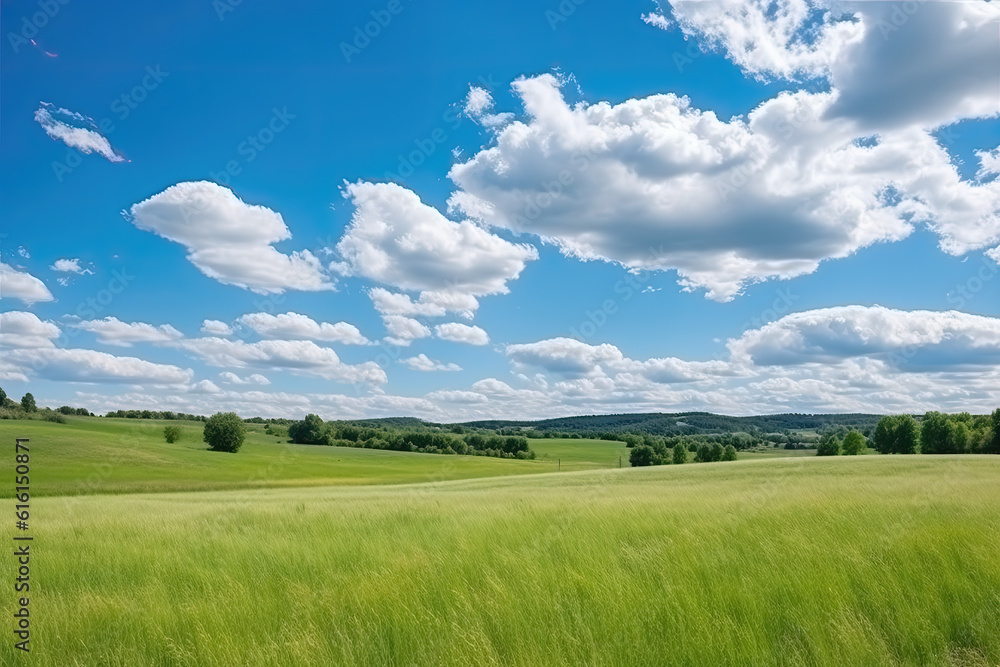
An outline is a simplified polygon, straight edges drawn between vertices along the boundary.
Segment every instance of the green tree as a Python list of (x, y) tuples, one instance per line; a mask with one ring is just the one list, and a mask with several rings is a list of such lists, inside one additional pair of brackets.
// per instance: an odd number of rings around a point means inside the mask
[(877, 424), (872, 440), (875, 449), (883, 454), (911, 454), (916, 452), (919, 437), (920, 427), (910, 415), (897, 415), (884, 417)]
[(1000, 454), (1000, 407), (992, 413), (990, 418), (991, 434), (985, 442), (982, 449), (983, 453), (990, 454)]
[(163, 433), (166, 443), (172, 443), (176, 442), (180, 439), (181, 433), (181, 429), (177, 426), (169, 425), (164, 427)]
[(821, 440), (817, 447), (817, 456), (835, 456), (840, 454), (840, 441), (835, 437), (828, 437)]
[(324, 422), (318, 415), (312, 414), (307, 414), (304, 420), (296, 422), (289, 426), (288, 431), (289, 436), (294, 443), (305, 444), (318, 444), (322, 441), (324, 433)]
[(5, 391), (1, 388), (0, 389), (0, 407), (4, 407), (5, 404), (7, 399), (7, 395)]
[(867, 447), (865, 437), (859, 432), (852, 430), (844, 437), (843, 444), (843, 455), (858, 455), (864, 452)]
[(638, 445), (632, 448), (629, 458), (631, 466), (634, 467), (651, 466), (657, 464), (655, 452), (652, 447), (645, 445)]
[(939, 412), (927, 412), (923, 418), (921, 428), (920, 449), (922, 454), (940, 454), (953, 453), (950, 435), (949, 421), (946, 415)]
[(21, 400), (21, 406), (24, 411), (28, 413), (33, 413), (37, 411), (37, 407), (34, 396), (29, 392), (24, 395)]
[(204, 441), (208, 443), (211, 450), (229, 452), (233, 453), (238, 452), (244, 441), (246, 429), (242, 419), (235, 413), (220, 413), (215, 414), (206, 421), (203, 435)]
[(672, 460), (674, 464), (683, 464), (687, 462), (688, 454), (688, 449), (683, 443), (679, 442), (672, 448)]
[(721, 460), (726, 461), (733, 461), (737, 460), (737, 452), (736, 448), (732, 445), (727, 445), (724, 450), (722, 456)]

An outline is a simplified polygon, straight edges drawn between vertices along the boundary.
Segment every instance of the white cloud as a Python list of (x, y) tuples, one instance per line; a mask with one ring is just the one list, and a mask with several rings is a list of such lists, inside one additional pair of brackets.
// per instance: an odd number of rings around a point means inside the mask
[(88, 349), (37, 348), (33, 349), (17, 349), (5, 354), (5, 361), (20, 369), (25, 376), (37, 375), (45, 379), (63, 382), (153, 384), (173, 385), (190, 383), (194, 372), (190, 369), (183, 369), (176, 366), (155, 363), (132, 357), (120, 357)]
[(221, 382), (228, 384), (245, 385), (249, 384), (266, 385), (271, 384), (269, 379), (260, 374), (252, 374), (245, 378), (242, 378), (231, 372), (225, 371), (218, 374)]
[(508, 293), (507, 282), (518, 277), (528, 262), (537, 258), (537, 252), (532, 246), (511, 243), (468, 221), (453, 222), (435, 209), (422, 203), (414, 193), (396, 184), (359, 182), (347, 185), (345, 195), (356, 206), (352, 221), (336, 248), (342, 261), (331, 266), (343, 274), (360, 276), (407, 291), (431, 292), (428, 296), (421, 295), (420, 302), (432, 302), (449, 308), (448, 302), (463, 310), (473, 310), (479, 305), (474, 297)]
[[(613, 345), (592, 345), (569, 339), (550, 339), (506, 348), (514, 370), (539, 369), (533, 378), (516, 372), (511, 384), (490, 376), (465, 387), (447, 388), (416, 397), (392, 395), (377, 390), (369, 395), (268, 393), (260, 391), (229, 391), (191, 396), (184, 392), (129, 394), (119, 397), (80, 394), (80, 400), (64, 400), (98, 412), (120, 407), (121, 403), (187, 412), (234, 410), (241, 414), (299, 418), (312, 411), (327, 419), (411, 415), (440, 422), (495, 418), (521, 419), (590, 414), (702, 411), (739, 415), (777, 413), (969, 411), (982, 414), (993, 410), (1000, 401), (1000, 318), (854, 306), (796, 313), (730, 341), (731, 358), (713, 361), (695, 361), (672, 358), (630, 359)], [(12, 372), (0, 356), (0, 378)], [(219, 374), (224, 383), (233, 378)]]
[(408, 346), (413, 340), (427, 337), (431, 335), (430, 329), (425, 325), (414, 319), (399, 315), (385, 315), (381, 317), (386, 327), (387, 331), (386, 341), (392, 344), (403, 346)]
[(415, 302), (409, 295), (390, 292), (382, 288), (374, 288), (369, 291), (369, 295), (377, 311), (384, 315), (396, 315), (424, 317), (441, 317), (450, 312), (455, 312), (464, 317), (472, 318), (479, 305), (478, 300), (474, 297), (468, 294), (453, 292), (443, 292), (425, 291), (421, 292), (419, 298)]
[(54, 347), (53, 340), (59, 338), (61, 331), (54, 323), (41, 321), (35, 314), (21, 311), (10, 311), (0, 313), (0, 347), (13, 348), (43, 348)]
[(86, 154), (97, 153), (111, 162), (122, 162), (126, 160), (117, 153), (105, 136), (99, 132), (95, 123), (88, 117), (62, 108), (58, 108), (49, 103), (42, 102), (40, 108), (34, 113), (34, 118), (52, 139), (61, 141), (71, 148)]
[(995, 115), (1000, 104), (995, 85), (1000, 76), (1000, 7), (988, 2), (836, 2), (829, 0), (742, 0), (668, 0), (676, 22), (688, 36), (722, 48), (747, 73), (791, 79), (799, 75), (827, 77), (840, 96), (830, 115), (849, 117), (875, 129), (915, 124), (928, 129), (967, 118)]
[(26, 272), (20, 271), (9, 265), (0, 262), (0, 298), (15, 298), (27, 303), (52, 301), (54, 297), (41, 280)]
[(901, 370), (933, 370), (972, 371), (989, 366), (1000, 366), (1000, 319), (949, 311), (902, 311), (881, 307), (845, 306), (792, 314), (729, 341), (728, 346), (735, 359), (744, 360), (759, 366), (790, 366), (810, 363), (823, 364), (858, 357), (874, 359)]
[(253, 343), (210, 337), (177, 341), (171, 345), (188, 352), (213, 367), (248, 368), (267, 371), (287, 371), (295, 374), (321, 377), (325, 379), (349, 383), (384, 384), (387, 380), (385, 372), (373, 361), (354, 365), (343, 363), (332, 349), (318, 346), (311, 341), (265, 340)]
[(230, 335), (234, 332), (231, 327), (226, 323), (218, 320), (205, 319), (201, 327), (201, 332), (215, 336), (225, 336)]
[(206, 379), (207, 380), (202, 380), (194, 384), (190, 390), (194, 393), (217, 394), (223, 391), (214, 383)]
[(276, 315), (261, 312), (245, 314), (237, 320), (263, 337), (273, 339), (320, 340), (355, 345), (366, 345), (370, 343), (355, 326), (344, 322), (333, 323), (319, 323), (304, 315), (292, 312)]
[(428, 372), (441, 371), (453, 372), (462, 370), (462, 368), (454, 363), (443, 363), (433, 360), (422, 353), (414, 357), (407, 358), (400, 361), (402, 363), (413, 370)]
[(671, 357), (638, 361), (627, 358), (616, 346), (609, 344), (592, 345), (573, 339), (560, 337), (526, 344), (507, 345), (505, 352), (517, 370), (539, 369), (559, 380), (597, 380), (615, 377), (631, 382), (640, 377), (652, 383), (686, 383), (733, 375), (733, 371), (727, 363), (720, 361), (699, 362), (683, 360)]
[(486, 331), (477, 326), (452, 322), (438, 325), (435, 328), (435, 333), (438, 338), (445, 340), (479, 346), (485, 345), (489, 343), (489, 337)]
[(54, 271), (72, 273), (83, 275), (94, 274), (92, 269), (80, 267), (80, 260), (76, 258), (65, 258), (56, 260), (50, 269)]
[(283, 254), (274, 248), (273, 244), (292, 237), (280, 214), (262, 206), (250, 205), (243, 202), (230, 190), (214, 183), (202, 181), (179, 183), (131, 208), (132, 223), (141, 228), (186, 246), (189, 260), (206, 275), (224, 284), (235, 285), (259, 293), (282, 293), (286, 290), (320, 291), (333, 289), (333, 284), (324, 273), (319, 260), (307, 250)]
[(839, 93), (781, 93), (744, 117), (723, 122), (713, 113), (692, 108), (688, 99), (668, 94), (621, 102), (567, 105), (555, 76), (544, 75), (512, 84), (525, 103), (529, 120), (513, 122), (498, 134), (496, 144), (451, 169), (451, 177), (461, 189), (452, 196), (450, 205), (486, 223), (538, 235), (575, 257), (616, 262), (633, 269), (676, 270), (685, 289), (706, 288), (711, 299), (730, 300), (749, 283), (772, 278), (790, 278), (815, 271), (822, 260), (845, 257), (876, 242), (900, 240), (912, 232), (915, 222), (926, 222), (941, 236), (943, 249), (956, 255), (993, 244), (1000, 238), (1000, 181), (977, 183), (962, 180), (948, 154), (927, 131), (908, 127), (880, 136), (873, 142), (857, 142), (865, 135), (854, 120), (828, 117)]
[(96, 334), (98, 342), (125, 347), (129, 347), (136, 343), (167, 343), (183, 338), (183, 334), (169, 324), (156, 326), (147, 323), (137, 322), (129, 323), (123, 322), (114, 317), (107, 317), (101, 320), (81, 321), (70, 325), (76, 328)]
[(467, 116), (485, 127), (492, 129), (498, 128), (513, 120), (513, 113), (491, 113), (494, 103), (491, 93), (482, 87), (472, 86), (467, 96), (463, 111)]

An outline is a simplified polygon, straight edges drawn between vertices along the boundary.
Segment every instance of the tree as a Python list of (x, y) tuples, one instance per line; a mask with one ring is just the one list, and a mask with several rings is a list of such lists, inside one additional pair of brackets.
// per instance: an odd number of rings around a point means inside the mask
[(629, 458), (631, 466), (634, 467), (651, 466), (657, 464), (655, 452), (652, 447), (645, 445), (638, 445), (632, 448)]
[(32, 413), (37, 411), (37, 407), (34, 396), (29, 392), (24, 395), (21, 400), (21, 407), (25, 412)]
[(843, 444), (843, 455), (858, 455), (865, 451), (867, 447), (865, 437), (859, 432), (852, 430), (844, 437)]
[(324, 433), (324, 422), (318, 415), (312, 414), (307, 414), (304, 420), (296, 422), (289, 426), (288, 431), (289, 436), (294, 443), (303, 444), (318, 444), (322, 441)]
[(922, 454), (940, 454), (953, 453), (950, 435), (949, 421), (947, 416), (939, 412), (929, 412), (924, 415), (921, 428), (920, 449)]
[(909, 415), (884, 416), (877, 424), (872, 440), (876, 450), (883, 454), (911, 454), (916, 452), (920, 428), (914, 419)]
[(737, 460), (737, 452), (736, 448), (732, 445), (727, 445), (724, 450), (722, 456), (721, 460), (726, 461), (733, 461)]
[(688, 454), (688, 449), (683, 443), (679, 442), (672, 448), (672, 459), (674, 464), (683, 464), (687, 462)]
[(7, 395), (5, 391), (1, 388), (0, 389), (0, 407), (4, 407), (5, 403), (6, 403)]
[(991, 435), (986, 441), (982, 449), (983, 453), (990, 454), (1000, 454), (1000, 407), (992, 413), (990, 420), (992, 429)]
[(830, 438), (825, 438), (817, 445), (817, 456), (835, 456), (840, 454), (840, 441), (835, 437), (828, 437)]
[(710, 449), (710, 461), (714, 462), (722, 460), (724, 452), (722, 445), (718, 443), (714, 443)]
[(164, 437), (167, 443), (174, 443), (180, 439), (181, 431), (179, 427), (173, 425), (165, 426), (163, 431)]
[(710, 462), (712, 459), (711, 447), (707, 444), (702, 444), (697, 447), (697, 450), (695, 456), (695, 462)]
[(245, 440), (245, 426), (241, 418), (235, 413), (220, 413), (215, 414), (206, 421), (203, 433), (204, 441), (208, 443), (211, 450), (235, 453), (239, 450)]

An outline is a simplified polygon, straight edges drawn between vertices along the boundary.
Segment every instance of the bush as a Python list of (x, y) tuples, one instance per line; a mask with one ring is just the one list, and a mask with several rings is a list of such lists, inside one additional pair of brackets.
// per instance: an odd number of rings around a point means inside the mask
[(733, 461), (737, 460), (737, 453), (736, 448), (732, 445), (727, 445), (724, 450), (722, 456), (721, 460), (726, 461)]
[(174, 425), (164, 426), (163, 433), (166, 443), (174, 443), (179, 440), (181, 435), (181, 431), (179, 427)]
[(245, 438), (245, 426), (242, 420), (237, 414), (231, 412), (227, 413), (217, 413), (208, 419), (205, 424), (203, 438), (208, 443), (211, 450), (235, 453), (241, 448)]
[(843, 455), (857, 455), (861, 454), (866, 450), (867, 446), (865, 437), (861, 433), (852, 430), (844, 437), (843, 446)]
[(638, 445), (632, 448), (629, 458), (631, 466), (636, 467), (651, 466), (657, 464), (655, 452), (652, 447), (645, 445)]
[(840, 454), (840, 443), (838, 439), (834, 437), (829, 437), (820, 442), (817, 448), (817, 456), (835, 456)]
[(307, 414), (304, 420), (293, 423), (288, 429), (289, 436), (294, 443), (303, 444), (322, 444), (324, 433), (324, 422), (320, 417), (314, 414)]

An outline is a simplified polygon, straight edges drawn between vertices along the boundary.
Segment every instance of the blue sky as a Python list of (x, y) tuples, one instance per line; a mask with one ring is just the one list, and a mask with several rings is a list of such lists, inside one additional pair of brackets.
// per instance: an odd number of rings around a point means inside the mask
[(827, 3), (819, 0), (511, 3), (291, 3), (281, 8), (222, 0), (178, 3), (161, 13), (138, 4), (109, 10), (56, 1), (4, 3), (0, 95), (0, 262), (0, 385), (14, 397), (31, 390), (42, 404), (254, 414), (296, 417), (310, 410), (329, 418), (407, 414), (439, 420), (700, 409), (731, 413), (992, 409), (1000, 400), (1000, 323), (998, 312), (1000, 241), (1000, 12), (994, 3)]

